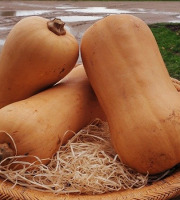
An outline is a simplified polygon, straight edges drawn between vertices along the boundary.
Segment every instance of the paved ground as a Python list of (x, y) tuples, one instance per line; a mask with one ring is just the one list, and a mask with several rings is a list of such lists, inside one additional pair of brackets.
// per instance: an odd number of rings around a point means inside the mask
[(180, 22), (180, 2), (167, 2), (169, 1), (161, 2), (137, 2), (109, 1), (103, 2), (99, 1), (58, 1), (0, 1), (0, 51), (1, 51), (7, 35), (15, 23), (19, 21), (23, 17), (31, 15), (39, 15), (48, 18), (59, 17), (66, 22), (66, 28), (78, 39), (79, 43), (84, 32), (89, 26), (97, 20), (102, 18), (110, 14), (129, 13), (141, 18), (148, 24), (152, 23), (163, 22)]

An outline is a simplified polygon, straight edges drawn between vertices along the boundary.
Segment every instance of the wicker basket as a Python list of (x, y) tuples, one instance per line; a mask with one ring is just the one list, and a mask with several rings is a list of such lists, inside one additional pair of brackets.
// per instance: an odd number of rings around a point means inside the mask
[[(152, 184), (139, 189), (132, 189), (116, 192), (109, 193), (101, 195), (56, 195), (49, 193), (32, 190), (20, 186), (16, 186), (12, 188), (13, 185), (9, 182), (8, 181), (4, 182), (1, 178), (0, 181), (0, 200), (168, 200), (178, 196), (180, 196), (180, 169), (179, 169), (170, 176), (160, 181), (156, 182)], [(177, 80), (172, 78), (172, 81), (177, 90), (180, 91), (180, 81)]]
[(109, 193), (101, 195), (56, 195), (49, 193), (36, 191), (25, 188), (24, 187), (16, 186), (12, 189), (12, 184), (8, 182), (3, 182), (2, 178), (1, 180), (0, 178), (0, 200), (132, 200), (130, 199), (139, 200), (168, 200), (174, 197), (176, 197), (180, 195), (180, 170), (179, 170), (175, 172), (175, 173), (168, 177), (160, 181), (156, 182), (152, 184), (139, 189), (131, 189), (118, 192)]

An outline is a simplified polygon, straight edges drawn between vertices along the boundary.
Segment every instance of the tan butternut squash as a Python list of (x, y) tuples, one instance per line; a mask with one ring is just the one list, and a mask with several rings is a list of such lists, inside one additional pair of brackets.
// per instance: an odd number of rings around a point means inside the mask
[(27, 17), (21, 20), (13, 27), (8, 36), (0, 56), (0, 108), (13, 102), (21, 100), (29, 97), (52, 85), (61, 79), (72, 70), (77, 60), (79, 52), (78, 42), (72, 34), (65, 30), (64, 25), (65, 23), (58, 19), (50, 20), (37, 16), (33, 16), (31, 17)]
[[(69, 130), (76, 132), (78, 131), (89, 123), (96, 117), (104, 119), (104, 114), (101, 109), (94, 93), (90, 85), (83, 67), (79, 66), (72, 70), (60, 83), (53, 87), (24, 100), (10, 104), (0, 109), (0, 148), (4, 154), (1, 154), (1, 160), (7, 156), (16, 154), (13, 142), (14, 139), (17, 149), (17, 155), (32, 155), (37, 156), (42, 159), (45, 158), (49, 158), (56, 152), (60, 145), (65, 143), (68, 139), (73, 136), (73, 132), (64, 133)], [(35, 159), (28, 157), (22, 160), (25, 160), (31, 162)], [(6, 147), (3, 145), (6, 144)]]
[(117, 152), (124, 163), (140, 172), (154, 174), (161, 172), (170, 168), (180, 162), (180, 96), (172, 83), (154, 37), (147, 25), (140, 19), (134, 16), (125, 14), (123, 15), (115, 15), (109, 16), (93, 24), (83, 35), (81, 47), (81, 51), (83, 63), (89, 79), (103, 109), (107, 117), (111, 132), (112, 142)]

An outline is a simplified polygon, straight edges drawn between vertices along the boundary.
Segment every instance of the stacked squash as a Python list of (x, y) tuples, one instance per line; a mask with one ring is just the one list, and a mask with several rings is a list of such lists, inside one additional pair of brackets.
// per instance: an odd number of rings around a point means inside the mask
[[(95, 118), (104, 118), (103, 112), (90, 85), (83, 67), (81, 66), (74, 68), (78, 58), (79, 50), (78, 42), (72, 34), (65, 30), (64, 24), (61, 20), (55, 19), (50, 21), (44, 18), (35, 16), (25, 18), (16, 24), (8, 36), (0, 57), (0, 151), (0, 160), (12, 155), (30, 155), (37, 156), (41, 159), (50, 158), (56, 152), (60, 145), (65, 143), (67, 139), (73, 136), (73, 132), (77, 132), (89, 123)], [(33, 156), (28, 156), (22, 160), (32, 162), (35, 160)], [(48, 160), (42, 161), (46, 164)], [(55, 86), (52, 86), (59, 81)]]
[[(93, 24), (84, 34), (81, 45), (81, 53), (83, 64), (73, 69), (77, 61), (78, 55), (78, 44), (75, 38), (64, 29), (64, 22), (57, 19), (50, 21), (40, 17), (32, 17), (26, 18), (15, 25), (8, 37), (0, 57), (0, 149), (7, 143), (9, 148), (1, 159), (5, 158), (9, 150), (13, 154), (35, 155), (41, 158), (51, 157), (56, 151), (60, 144), (65, 143), (72, 133), (65, 134), (66, 130), (78, 131), (90, 122), (94, 118), (98, 117), (104, 120), (106, 115), (110, 128), (112, 143), (121, 160), (130, 167), (142, 173), (156, 174), (168, 169), (180, 162), (180, 152), (179, 148), (180, 142), (180, 96), (174, 85), (178, 88), (176, 81), (172, 81), (168, 73), (153, 35), (147, 25), (140, 19), (131, 15), (111, 15)], [(32, 157), (25, 159), (32, 162)], [(60, 79), (59, 83), (52, 87)]]

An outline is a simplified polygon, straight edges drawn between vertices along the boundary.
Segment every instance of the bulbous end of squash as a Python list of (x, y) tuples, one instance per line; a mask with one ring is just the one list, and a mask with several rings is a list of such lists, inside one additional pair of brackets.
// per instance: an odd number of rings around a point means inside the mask
[(56, 19), (51, 20), (47, 22), (48, 29), (57, 35), (65, 35), (66, 34), (66, 30), (64, 28), (65, 23), (60, 19), (54, 18)]

